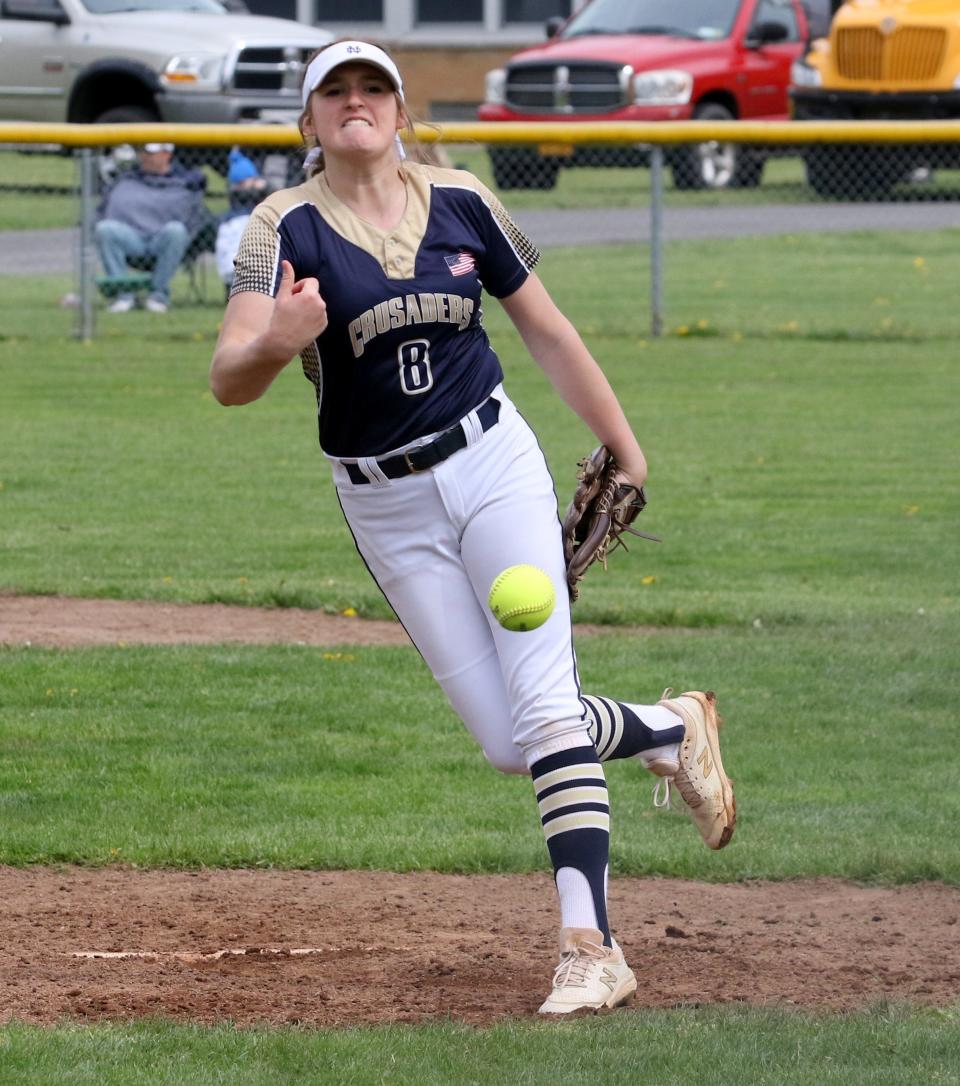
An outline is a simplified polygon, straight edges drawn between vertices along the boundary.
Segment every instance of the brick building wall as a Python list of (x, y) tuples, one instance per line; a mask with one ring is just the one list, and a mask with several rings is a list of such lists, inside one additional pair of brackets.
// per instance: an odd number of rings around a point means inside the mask
[(488, 70), (501, 66), (516, 52), (516, 47), (482, 47), (430, 46), (394, 44), (387, 41), (381, 43), (393, 56), (404, 78), (406, 97), (412, 111), (420, 120), (475, 120), (476, 107), (484, 98), (484, 76)]

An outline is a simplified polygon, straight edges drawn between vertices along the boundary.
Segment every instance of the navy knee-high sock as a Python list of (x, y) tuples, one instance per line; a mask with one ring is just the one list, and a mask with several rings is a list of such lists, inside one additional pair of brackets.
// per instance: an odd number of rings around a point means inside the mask
[(643, 721), (633, 707), (606, 697), (584, 694), (581, 700), (586, 709), (588, 727), (599, 757), (602, 762), (631, 757), (645, 751), (681, 741), (684, 735), (684, 728), (682, 724), (672, 727), (651, 727)]
[(601, 930), (606, 945), (612, 945), (606, 903), (606, 885), (609, 854), (609, 803), (604, 773), (594, 746), (581, 746), (550, 755), (536, 762), (530, 769), (560, 898), (562, 926), (595, 928)]

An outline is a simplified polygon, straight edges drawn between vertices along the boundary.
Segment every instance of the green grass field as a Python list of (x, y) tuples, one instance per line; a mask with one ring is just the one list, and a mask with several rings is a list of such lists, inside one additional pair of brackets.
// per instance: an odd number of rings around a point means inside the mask
[(913, 1012), (892, 1006), (859, 1015), (820, 1018), (780, 1011), (705, 1010), (625, 1016), (567, 1024), (506, 1024), (481, 1032), (452, 1023), (426, 1027), (333, 1031), (200, 1029), (149, 1023), (45, 1031), (17, 1025), (0, 1031), (0, 1082), (28, 1086), (88, 1086), (238, 1086), (336, 1084), (355, 1086), (549, 1086), (652, 1084), (665, 1086), (752, 1084), (758, 1086), (898, 1086), (909, 1081), (939, 1086), (957, 1084), (956, 1049), (959, 1027), (955, 1014), (939, 1011)]
[[(665, 543), (638, 543), (588, 579), (578, 617), (612, 626), (577, 649), (585, 686), (632, 699), (657, 698), (663, 685), (716, 687), (728, 722), (724, 755), (737, 782), (742, 818), (733, 847), (710, 858), (680, 818), (652, 817), (648, 799), (611, 766), (610, 787), (621, 820), (643, 824), (643, 836), (614, 838), (615, 872), (723, 880), (828, 875), (885, 883), (937, 879), (960, 885), (960, 796), (949, 784), (953, 681), (958, 669), (956, 429), (959, 250), (953, 232), (676, 243), (667, 261), (671, 335), (647, 337), (645, 254), (633, 248), (549, 252), (542, 274), (610, 373), (651, 459), (650, 505), (642, 519)], [(125, 862), (149, 865), (256, 865), (493, 871), (543, 870), (545, 858), (526, 783), (490, 772), (462, 732), (411, 648), (105, 648), (60, 652), (25, 646), (0, 649), (0, 864)], [(317, 447), (309, 385), (291, 366), (264, 400), (245, 409), (220, 409), (205, 388), (218, 308), (180, 305), (167, 317), (101, 315), (94, 344), (69, 339), (72, 315), (54, 305), (66, 282), (4, 280), (0, 310), (0, 589), (23, 592), (304, 606), (387, 615), (350, 543)], [(338, 1032), (211, 1030), (158, 1023), (38, 1029), (13, 1023), (0, 1028), (0, 1083), (451, 1082), (957, 1083), (958, 1012), (882, 1007), (849, 1017), (703, 1008), (568, 1024), (511, 1023), (478, 1033), (455, 1024)], [(590, 437), (553, 396), (492, 303), (486, 315), (515, 399), (538, 430), (564, 501)], [(362, 722), (347, 729), (332, 707), (345, 699), (363, 707)], [(482, 799), (491, 818), (478, 827), (462, 815)], [(458, 804), (437, 800), (439, 775)], [(618, 626), (655, 626), (641, 635)]]

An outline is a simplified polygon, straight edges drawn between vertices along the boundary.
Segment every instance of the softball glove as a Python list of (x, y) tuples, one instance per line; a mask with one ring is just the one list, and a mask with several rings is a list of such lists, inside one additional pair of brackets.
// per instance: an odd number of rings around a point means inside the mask
[(618, 547), (627, 548), (623, 537), (627, 533), (659, 542), (658, 538), (639, 531), (631, 525), (646, 505), (646, 496), (642, 487), (619, 483), (615, 477), (619, 467), (605, 445), (601, 445), (578, 463), (578, 483), (563, 522), (563, 537), (568, 589), (571, 601), (575, 602), (579, 594), (579, 582), (593, 563), (598, 561), (606, 568), (608, 555)]

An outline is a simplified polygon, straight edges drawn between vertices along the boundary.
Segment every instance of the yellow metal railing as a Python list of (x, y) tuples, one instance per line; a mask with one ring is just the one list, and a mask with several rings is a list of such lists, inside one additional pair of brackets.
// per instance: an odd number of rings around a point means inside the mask
[[(639, 144), (662, 145), (702, 143), (708, 141), (771, 145), (859, 143), (895, 144), (899, 143), (960, 142), (960, 121), (895, 121), (765, 122), (738, 121), (630, 122), (556, 122), (465, 122), (417, 126), (416, 135), (423, 142), (502, 144), (557, 142), (573, 144)], [(139, 124), (127, 125), (0, 123), (0, 143), (54, 144), (66, 147), (108, 146), (166, 140), (185, 146), (299, 146), (302, 139), (294, 126), (264, 125)]]

